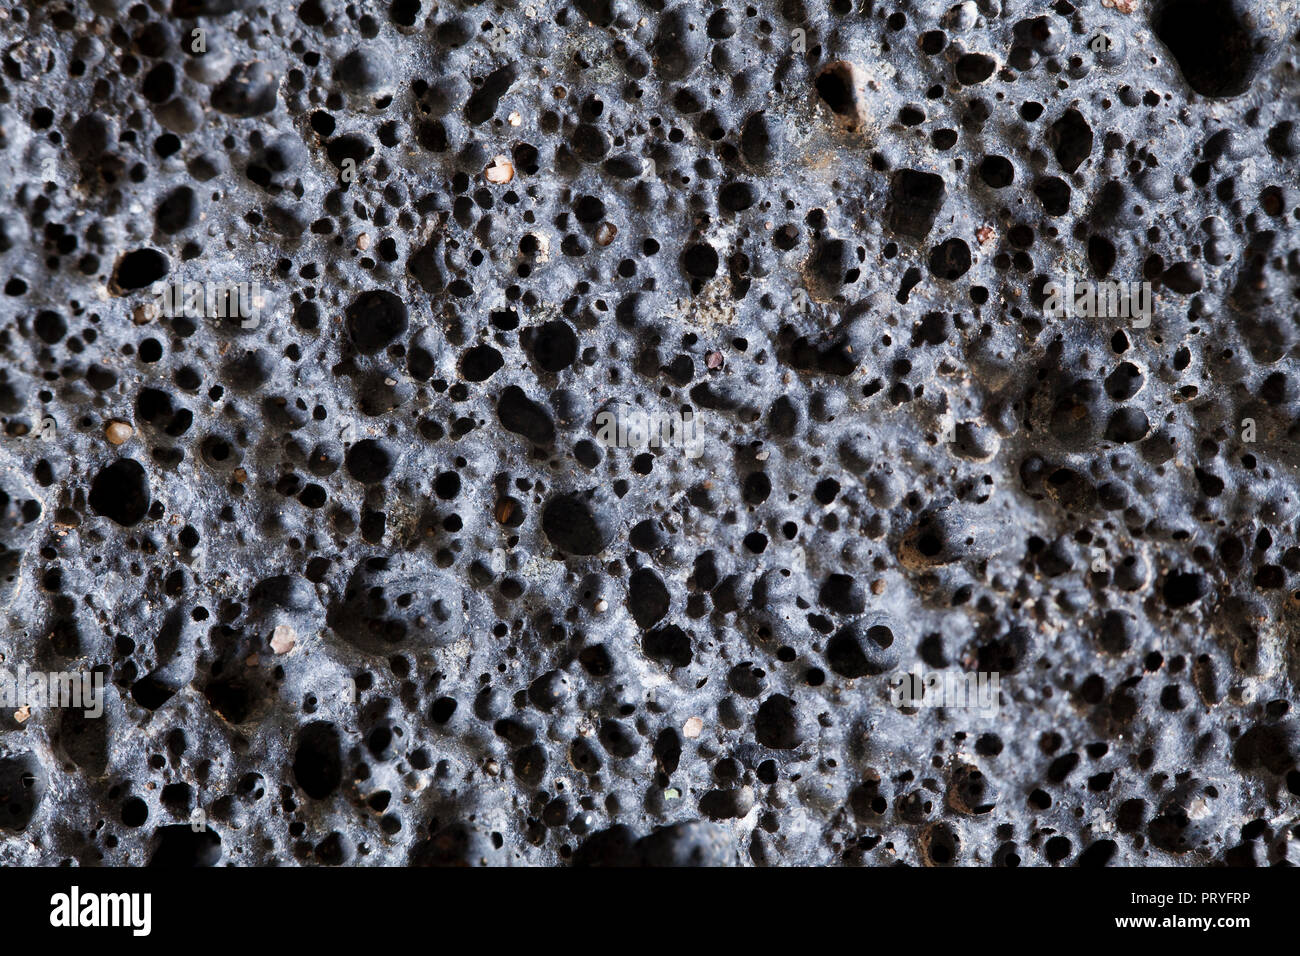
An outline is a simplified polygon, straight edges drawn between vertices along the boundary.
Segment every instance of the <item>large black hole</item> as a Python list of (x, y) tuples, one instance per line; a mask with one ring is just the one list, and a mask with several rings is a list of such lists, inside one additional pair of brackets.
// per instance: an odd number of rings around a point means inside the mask
[(222, 848), (219, 836), (209, 828), (197, 832), (188, 824), (164, 826), (158, 830), (159, 840), (157, 848), (150, 860), (150, 866), (177, 868), (185, 868), (216, 865), (221, 856)]
[(467, 350), (462, 359), (460, 365), (461, 373), (466, 380), (472, 382), (480, 382), (485, 381), (504, 365), (504, 361), (500, 352), (491, 346), (487, 345), (479, 345)]
[(348, 332), (359, 352), (367, 355), (374, 354), (395, 340), (406, 331), (409, 323), (407, 306), (396, 295), (385, 290), (373, 290), (361, 294), (347, 307), (346, 316)]
[(819, 74), (815, 82), (815, 87), (820, 97), (835, 114), (845, 116), (854, 114), (854, 92), (848, 68), (842, 64), (832, 64)]
[(342, 779), (342, 762), (339, 734), (333, 725), (327, 722), (317, 722), (308, 726), (301, 735), (293, 763), (293, 772), (296, 781), (306, 794), (315, 799), (325, 799), (337, 789)]
[(958, 278), (969, 270), (971, 263), (971, 256), (969, 247), (962, 239), (953, 237), (933, 248), (929, 263), (931, 271), (937, 277), (951, 281)]
[(1068, 173), (1072, 173), (1078, 168), (1091, 152), (1094, 137), (1091, 127), (1077, 110), (1069, 109), (1049, 129), (1048, 140), (1061, 167)]
[(984, 183), (993, 188), (1003, 188), (1011, 184), (1014, 180), (1014, 166), (1009, 160), (1001, 156), (991, 155), (985, 157), (979, 168), (979, 174)]
[(1245, 93), (1260, 65), (1261, 57), (1255, 50), (1255, 43), (1236, 0), (1168, 0), (1157, 8), (1152, 20), (1152, 31), (1169, 49), (1189, 85), (1195, 92), (1208, 97), (1231, 97)]
[(980, 83), (988, 79), (993, 73), (996, 68), (996, 62), (992, 57), (978, 53), (967, 53), (959, 58), (955, 66), (955, 74), (959, 82), (965, 85), (972, 85)]
[(928, 234), (943, 203), (945, 188), (943, 179), (936, 174), (910, 169), (900, 169), (893, 174), (890, 187), (889, 226), (895, 232), (916, 239), (922, 239)]
[(100, 471), (92, 482), (88, 503), (96, 514), (109, 518), (119, 524), (127, 527), (137, 524), (145, 515), (151, 502), (147, 476), (143, 467), (133, 459), (127, 458), (114, 462)]
[(26, 828), (42, 796), (45, 786), (45, 774), (36, 760), (29, 753), (0, 760), (0, 830), (20, 832)]
[(349, 475), (363, 484), (373, 484), (382, 481), (391, 472), (393, 464), (392, 456), (384, 445), (374, 439), (363, 439), (351, 447), (346, 455), (345, 464)]
[(145, 248), (130, 252), (123, 256), (117, 266), (114, 277), (115, 283), (121, 290), (134, 290), (147, 287), (168, 275), (169, 265), (167, 257), (157, 250)]
[(579, 343), (575, 332), (565, 321), (555, 320), (542, 325), (536, 332), (532, 342), (532, 353), (539, 366), (549, 372), (558, 372), (571, 365), (576, 358)]

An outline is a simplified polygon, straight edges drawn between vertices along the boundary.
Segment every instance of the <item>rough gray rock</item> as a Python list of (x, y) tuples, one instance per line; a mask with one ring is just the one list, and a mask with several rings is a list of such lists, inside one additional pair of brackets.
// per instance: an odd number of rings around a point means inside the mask
[[(716, 4), (530, 0), (520, 3), (96, 2), (11, 4), (0, 15), (0, 667), (104, 674), (104, 715), (48, 706), (0, 711), (0, 862), (631, 865), (1263, 863), (1286, 859), (1300, 827), (1300, 739), (1295, 724), (1300, 511), (1296, 363), (1300, 292), (1300, 21), (1295, 0), (876, 2)], [(1152, 319), (1050, 314), (1048, 282), (1150, 282)], [(890, 681), (918, 672), (997, 672), (997, 713), (895, 700)], [(601, 411), (691, 418), (699, 447), (611, 447), (600, 438)], [(249, 283), (252, 311), (219, 288), (199, 315), (162, 315), (158, 287), (170, 283)]]

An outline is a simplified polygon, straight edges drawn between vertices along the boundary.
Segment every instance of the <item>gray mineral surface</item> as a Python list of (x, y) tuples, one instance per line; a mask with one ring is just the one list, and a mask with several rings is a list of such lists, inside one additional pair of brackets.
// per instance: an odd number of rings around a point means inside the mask
[(1269, 865), (1300, 862), (1300, 423), (1300, 0), (696, 0), (372, 0), (2, 0), (0, 31), (0, 863), (102, 865)]

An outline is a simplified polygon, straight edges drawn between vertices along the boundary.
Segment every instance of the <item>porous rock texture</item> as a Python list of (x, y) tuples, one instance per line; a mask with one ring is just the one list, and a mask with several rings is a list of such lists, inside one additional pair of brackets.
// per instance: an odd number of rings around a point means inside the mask
[[(102, 672), (108, 684), (103, 718), (54, 707), (0, 714), (0, 863), (863, 865), (1276, 864), (1298, 860), (1300, 521), (1297, 348), (1300, 337), (1300, 19), (1296, 0), (660, 1), (18, 0), (0, 7), (0, 650), (5, 668)], [(1152, 283), (1154, 320), (1048, 315), (1044, 287), (1064, 278)], [(998, 710), (894, 706), (889, 681), (913, 670), (999, 674)], [(703, 449), (609, 447), (596, 437), (599, 411), (693, 412)], [(255, 319), (162, 314), (158, 288), (175, 281), (257, 283)]]

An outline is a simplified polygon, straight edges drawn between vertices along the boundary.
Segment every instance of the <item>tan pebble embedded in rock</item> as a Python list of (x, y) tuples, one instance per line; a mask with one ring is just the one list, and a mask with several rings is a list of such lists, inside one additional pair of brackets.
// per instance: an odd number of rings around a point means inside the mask
[(601, 246), (608, 246), (614, 239), (618, 231), (616, 226), (609, 222), (605, 222), (596, 228), (595, 241)]
[(271, 648), (275, 654), (280, 655), (288, 653), (296, 644), (296, 632), (291, 626), (282, 624), (275, 628), (270, 642)]
[(684, 722), (683, 729), (684, 736), (689, 739), (695, 739), (699, 737), (702, 732), (704, 724), (701, 718), (695, 717), (690, 717)]
[(502, 184), (509, 183), (514, 177), (514, 167), (505, 155), (499, 155), (493, 158), (492, 164), (487, 167), (484, 175), (487, 180), (495, 184)]
[(124, 422), (113, 420), (106, 426), (105, 433), (106, 438), (109, 443), (116, 446), (121, 445), (131, 439), (134, 433), (133, 428)]

